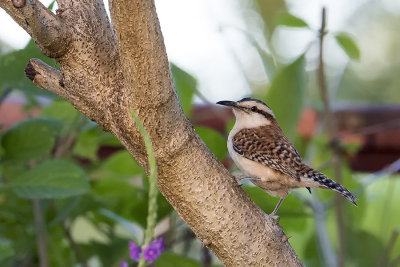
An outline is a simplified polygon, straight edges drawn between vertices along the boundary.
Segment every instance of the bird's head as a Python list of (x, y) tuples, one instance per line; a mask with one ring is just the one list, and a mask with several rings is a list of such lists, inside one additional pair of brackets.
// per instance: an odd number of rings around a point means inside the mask
[(234, 101), (220, 101), (216, 103), (218, 104), (232, 107), (236, 118), (237, 123), (243, 124), (243, 127), (249, 128), (267, 125), (270, 125), (276, 121), (275, 116), (270, 108), (266, 104), (261, 101), (257, 99), (248, 98), (244, 98), (236, 102)]

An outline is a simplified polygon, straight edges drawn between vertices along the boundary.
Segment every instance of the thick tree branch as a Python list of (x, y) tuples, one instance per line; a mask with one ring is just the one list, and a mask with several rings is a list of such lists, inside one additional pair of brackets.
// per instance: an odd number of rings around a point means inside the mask
[(142, 166), (147, 169), (147, 160), (144, 146), (129, 111), (130, 107), (135, 109), (152, 140), (156, 156), (159, 173), (158, 186), (161, 192), (204, 244), (214, 252), (226, 266), (302, 266), (281, 228), (261, 210), (237, 184), (235, 180), (223, 166), (211, 153), (194, 131), (192, 126), (182, 112), (174, 89), (159, 23), (153, 0), (111, 0), (111, 14), (114, 32), (109, 22), (101, 0), (83, 1), (59, 1), (63, 7), (57, 14), (69, 34), (70, 43), (64, 54), (57, 58), (60, 65), (60, 74), (36, 61), (32, 61), (34, 81), (49, 90), (60, 92), (61, 88), (57, 87), (56, 81), (61, 80), (66, 97), (75, 107), (106, 130), (111, 131), (122, 143)]
[(67, 7), (68, 6), (68, 2), (70, 2), (70, 0), (56, 0), (57, 3), (60, 9), (63, 9)]

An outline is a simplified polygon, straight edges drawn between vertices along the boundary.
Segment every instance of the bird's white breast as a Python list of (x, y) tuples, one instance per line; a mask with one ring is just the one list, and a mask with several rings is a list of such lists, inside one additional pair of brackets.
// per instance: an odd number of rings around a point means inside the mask
[[(274, 176), (273, 170), (257, 162), (248, 159), (242, 156), (236, 152), (233, 148), (233, 144), (232, 140), (236, 133), (245, 128), (252, 128), (248, 127), (250, 123), (249, 122), (245, 123), (241, 123), (241, 120), (236, 120), (236, 122), (228, 137), (227, 148), (228, 146), (228, 151), (232, 159), (236, 165), (241, 171), (244, 175), (248, 175), (250, 177), (254, 177), (259, 178), (266, 181), (270, 179), (270, 177)], [(266, 119), (263, 124), (260, 124), (260, 121), (258, 121), (257, 127), (262, 126), (269, 125), (270, 122)]]

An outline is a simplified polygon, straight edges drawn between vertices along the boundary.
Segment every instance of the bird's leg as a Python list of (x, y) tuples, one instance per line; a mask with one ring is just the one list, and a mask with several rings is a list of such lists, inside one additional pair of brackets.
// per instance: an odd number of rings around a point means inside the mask
[(247, 175), (243, 175), (243, 174), (241, 175), (236, 175), (234, 176), (239, 186), (243, 185), (242, 184), (241, 180), (245, 179), (252, 180), (252, 181), (255, 180), (261, 180), (260, 178), (254, 177), (250, 177)]
[(283, 197), (280, 197), (280, 199), (272, 213), (269, 215), (272, 219), (278, 222), (279, 222), (280, 217), (277, 215), (276, 214), (276, 213), (283, 201), (286, 197), (287, 195)]

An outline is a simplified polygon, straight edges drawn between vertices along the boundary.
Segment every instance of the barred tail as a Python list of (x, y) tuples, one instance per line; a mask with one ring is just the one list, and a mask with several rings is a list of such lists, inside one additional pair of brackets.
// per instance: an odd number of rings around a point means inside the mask
[(351, 192), (341, 185), (330, 179), (323, 174), (307, 166), (307, 169), (304, 170), (300, 172), (303, 181), (310, 185), (312, 187), (318, 187), (328, 189), (330, 189), (339, 193), (357, 207), (359, 206), (355, 203), (356, 197), (351, 194)]

